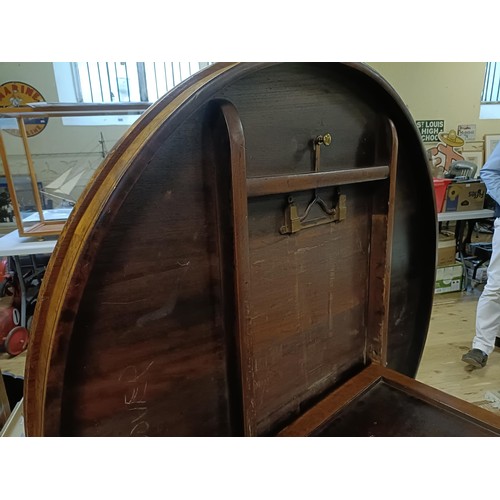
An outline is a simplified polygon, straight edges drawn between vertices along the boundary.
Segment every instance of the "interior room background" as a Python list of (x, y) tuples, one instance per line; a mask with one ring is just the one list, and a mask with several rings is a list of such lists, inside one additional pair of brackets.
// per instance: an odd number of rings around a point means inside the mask
[[(459, 124), (476, 124), (476, 141), (482, 140), (485, 134), (500, 134), (500, 119), (480, 119), (480, 101), (484, 80), (486, 63), (477, 62), (374, 62), (368, 64), (381, 74), (394, 88), (403, 100), (414, 120), (445, 120), (444, 130), (457, 129)], [(44, 130), (37, 135), (29, 138), (29, 144), (39, 181), (46, 185), (58, 178), (70, 168), (93, 171), (131, 125), (63, 125), (61, 119), (50, 119)], [(47, 102), (67, 102), (61, 96), (56, 84), (55, 65), (50, 62), (8, 62), (0, 64), (0, 84), (11, 81), (20, 81), (35, 87)], [(24, 176), (28, 171), (21, 139), (3, 133), (12, 173)], [(77, 197), (88, 181), (90, 175), (81, 176), (73, 194)]]

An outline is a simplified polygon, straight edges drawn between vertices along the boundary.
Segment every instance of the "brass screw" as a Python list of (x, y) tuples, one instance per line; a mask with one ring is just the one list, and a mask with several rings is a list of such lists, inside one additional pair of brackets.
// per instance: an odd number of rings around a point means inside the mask
[(325, 144), (323, 145), (328, 146), (330, 145), (332, 141), (332, 137), (331, 134), (328, 133), (322, 136), (318, 136), (315, 141), (316, 144)]

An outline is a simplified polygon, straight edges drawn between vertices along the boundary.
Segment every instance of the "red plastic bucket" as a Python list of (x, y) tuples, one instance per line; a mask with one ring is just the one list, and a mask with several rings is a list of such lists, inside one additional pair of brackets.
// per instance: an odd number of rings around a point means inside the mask
[(443, 207), (446, 195), (446, 191), (448, 186), (452, 181), (451, 179), (440, 179), (434, 178), (433, 180), (434, 184), (436, 204), (436, 208), (437, 212), (442, 212)]

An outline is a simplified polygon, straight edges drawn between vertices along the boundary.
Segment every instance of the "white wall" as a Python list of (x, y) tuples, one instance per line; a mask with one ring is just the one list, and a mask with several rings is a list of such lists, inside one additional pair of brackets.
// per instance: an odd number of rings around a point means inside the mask
[(477, 62), (413, 62), (409, 63), (391, 62), (376, 62), (368, 64), (382, 75), (395, 89), (407, 106), (410, 112), (415, 120), (422, 120), (445, 119), (445, 132), (451, 129), (457, 130), (457, 124), (476, 124), (476, 140), (483, 140), (484, 134), (495, 134), (500, 133), (500, 120), (484, 119), (479, 119), (480, 102), (485, 70), (485, 63)]

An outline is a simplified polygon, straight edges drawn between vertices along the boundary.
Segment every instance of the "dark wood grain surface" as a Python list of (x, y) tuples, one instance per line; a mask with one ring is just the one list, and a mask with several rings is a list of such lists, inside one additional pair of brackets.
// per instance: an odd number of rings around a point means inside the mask
[(499, 417), (489, 411), (421, 383), (402, 374), (373, 363), (333, 391), (320, 402), (280, 432), (279, 436), (356, 437), (482, 437), (500, 436)]
[[(217, 64), (187, 80), (146, 112), (105, 160), (70, 218), (49, 265), (36, 311), (26, 373), (25, 412), (28, 435), (129, 436), (141, 435), (174, 436), (274, 435), (312, 406), (333, 388), (373, 361), (414, 377), (421, 355), (431, 311), (436, 247), (435, 211), (432, 184), (418, 132), (397, 94), (376, 74), (361, 64)], [(285, 235), (282, 230), (291, 196), (301, 215), (316, 194), (331, 208), (345, 195), (345, 218)], [(317, 185), (308, 176), (314, 173), (314, 140), (327, 132), (333, 136), (331, 146), (321, 146), (320, 172), (331, 172)], [(325, 216), (315, 203), (303, 224)], [(294, 187), (289, 194), (282, 176), (289, 176)], [(399, 147), (394, 154), (394, 134)], [(347, 171), (344, 181), (333, 185)], [(256, 177), (261, 187), (254, 191)]]

